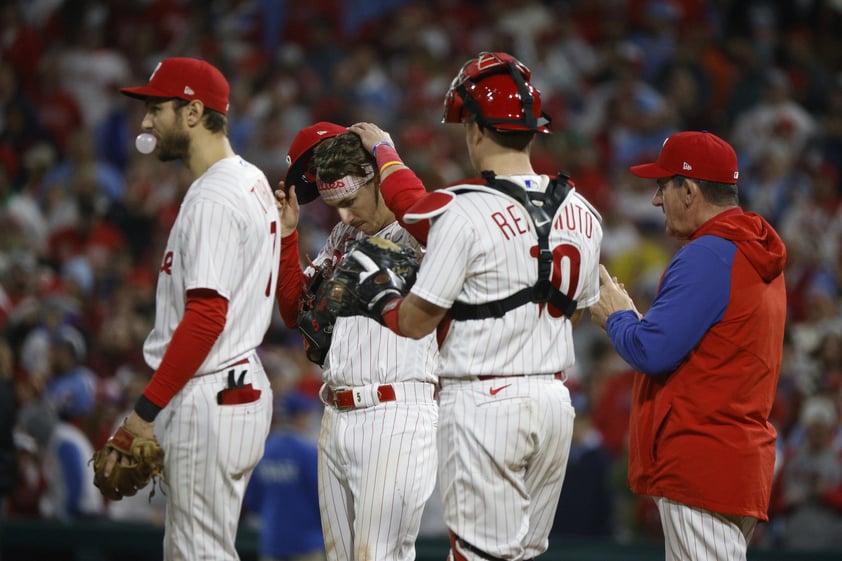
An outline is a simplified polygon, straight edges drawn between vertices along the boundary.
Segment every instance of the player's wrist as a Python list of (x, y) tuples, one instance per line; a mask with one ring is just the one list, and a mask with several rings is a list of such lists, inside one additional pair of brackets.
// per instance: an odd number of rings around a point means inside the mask
[(134, 410), (140, 418), (149, 423), (153, 422), (156, 417), (162, 408), (155, 404), (144, 395), (141, 395), (135, 404)]
[(383, 291), (375, 296), (369, 304), (369, 309), (374, 315), (381, 316), (388, 304), (397, 299), (402, 297), (401, 293), (396, 289), (392, 288)]
[(374, 144), (372, 148), (372, 155), (377, 156), (377, 152), (378, 148), (384, 145), (390, 146), (390, 147), (394, 148), (394, 146), (391, 142), (386, 140), (382, 140)]
[(381, 144), (376, 151), (375, 157), (381, 177), (387, 169), (396, 169), (400, 166), (404, 166), (405, 165), (394, 147), (390, 144)]
[(400, 329), (399, 322), (399, 310), (403, 301), (403, 297), (396, 297), (394, 298), (388, 298), (387, 300), (380, 309), (380, 313), (381, 323), (399, 336), (404, 336)]

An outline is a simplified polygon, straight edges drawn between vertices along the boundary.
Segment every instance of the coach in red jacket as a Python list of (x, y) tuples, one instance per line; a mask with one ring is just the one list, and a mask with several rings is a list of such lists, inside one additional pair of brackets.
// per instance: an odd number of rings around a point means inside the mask
[(664, 211), (667, 234), (687, 241), (667, 266), (650, 309), (641, 315), (621, 284), (602, 267), (600, 301), (590, 309), (594, 321), (603, 327), (620, 355), (637, 370), (630, 414), (629, 484), (633, 492), (654, 497), (664, 530), (667, 560), (745, 561), (747, 546), (758, 520), (766, 521), (775, 459), (776, 431), (768, 420), (776, 389), (781, 364), (786, 310), (786, 299), (783, 273), (787, 249), (773, 228), (758, 214), (743, 212), (738, 202), (736, 153), (726, 142), (709, 132), (679, 132), (666, 139), (657, 162), (631, 167), (632, 174), (657, 180), (658, 188), (651, 203)]

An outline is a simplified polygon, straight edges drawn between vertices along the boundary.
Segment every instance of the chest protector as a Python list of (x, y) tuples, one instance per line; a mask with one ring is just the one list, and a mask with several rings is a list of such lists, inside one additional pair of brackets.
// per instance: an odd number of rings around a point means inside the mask
[[(567, 196), (570, 190), (568, 183), (569, 176), (560, 172), (557, 177), (552, 179), (544, 192), (526, 190), (511, 181), (497, 178), (492, 171), (483, 171), (482, 175), (488, 187), (497, 191), (516, 201), (527, 210), (537, 234), (538, 240), (538, 279), (535, 285), (524, 288), (505, 298), (481, 304), (472, 304), (456, 301), (449, 312), (453, 320), (460, 321), (503, 317), (508, 311), (529, 303), (551, 304), (569, 318), (576, 312), (577, 302), (553, 286), (550, 281), (552, 253), (548, 246), (548, 240), (555, 213)], [(452, 190), (457, 194), (473, 191), (470, 187), (466, 187)]]

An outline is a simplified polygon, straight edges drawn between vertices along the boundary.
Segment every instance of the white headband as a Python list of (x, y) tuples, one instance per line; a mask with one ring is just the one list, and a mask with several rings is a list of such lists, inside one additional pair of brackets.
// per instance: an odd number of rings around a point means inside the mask
[(369, 164), (363, 168), (367, 174), (363, 177), (349, 175), (341, 178), (333, 182), (326, 183), (317, 177), (316, 184), (319, 193), (325, 202), (335, 202), (346, 198), (352, 195), (374, 178), (374, 170)]

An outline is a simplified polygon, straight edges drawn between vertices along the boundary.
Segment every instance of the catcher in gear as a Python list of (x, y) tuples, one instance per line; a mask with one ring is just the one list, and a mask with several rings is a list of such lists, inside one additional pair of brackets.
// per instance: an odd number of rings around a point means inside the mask
[(150, 438), (137, 435), (123, 425), (115, 433), (104, 446), (95, 452), (91, 460), (94, 466), (94, 483), (106, 498), (113, 500), (119, 500), (127, 496), (133, 496), (157, 477), (162, 475), (164, 452), (154, 436)]
[[(530, 151), (535, 139), (550, 132), (549, 117), (542, 110), (540, 91), (531, 84), (531, 70), (510, 54), (502, 52), (481, 52), (462, 66), (445, 97), (443, 122), (461, 123), (470, 162), (477, 175), (495, 178), (493, 187), (486, 177), (470, 179), (428, 192), (411, 177), (393, 146), (369, 123), (352, 126), (376, 157), (382, 178), (381, 192), (386, 203), (405, 224), (427, 223), (426, 250), (415, 284), (404, 298), (385, 292), (373, 305), (382, 311), (382, 320), (395, 334), (416, 338), (435, 333), (440, 343), (439, 366), (438, 484), (442, 492), (443, 518), (450, 535), (450, 557), (457, 561), (536, 558), (547, 550), (552, 520), (546, 513), (556, 511), (569, 455), (575, 413), (565, 381), (565, 372), (574, 365), (573, 326), (599, 297), (599, 260), (602, 231), (599, 214), (572, 188), (552, 216), (545, 243), (530, 209), (518, 199), (557, 200), (558, 178), (534, 171)], [(531, 292), (545, 279), (577, 305), (572, 313), (519, 295)], [(468, 311), (501, 309), (503, 314), (455, 314), (456, 303), (465, 303)], [(502, 180), (513, 184), (510, 189), (498, 189)], [(407, 208), (413, 192), (420, 196)]]
[(391, 241), (380, 237), (373, 236), (355, 242), (341, 259), (328, 283), (326, 306), (336, 316), (364, 315), (382, 323), (382, 308), (390, 299), (403, 296), (408, 292), (414, 282), (418, 268), (415, 252), (407, 248), (403, 248)]

